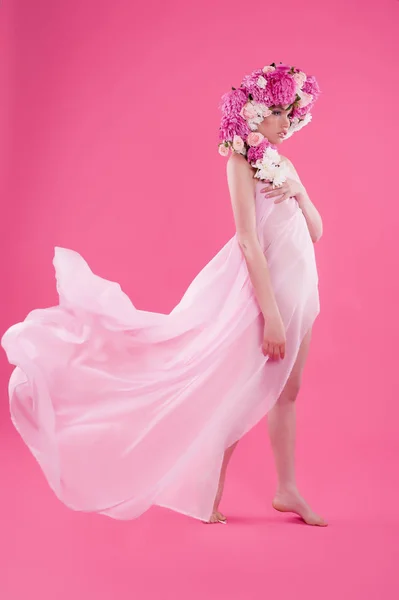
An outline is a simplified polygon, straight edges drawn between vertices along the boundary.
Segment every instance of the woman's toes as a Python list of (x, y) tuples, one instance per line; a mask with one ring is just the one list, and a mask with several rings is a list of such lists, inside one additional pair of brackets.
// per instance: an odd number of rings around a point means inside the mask
[(216, 513), (212, 513), (208, 521), (203, 521), (203, 523), (207, 524), (211, 523), (215, 523), (218, 522), (218, 517), (217, 519)]
[(213, 512), (208, 521), (204, 521), (202, 522), (207, 524), (210, 523), (216, 523), (218, 522), (227, 523), (227, 519), (226, 518), (223, 514), (218, 511), (214, 511), (216, 512)]

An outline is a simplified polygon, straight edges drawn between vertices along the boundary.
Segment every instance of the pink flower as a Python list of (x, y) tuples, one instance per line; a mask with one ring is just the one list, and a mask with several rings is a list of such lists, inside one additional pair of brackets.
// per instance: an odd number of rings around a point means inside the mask
[(245, 75), (242, 81), (241, 86), (245, 88), (247, 92), (251, 94), (253, 99), (258, 102), (269, 104), (267, 100), (268, 98), (268, 84), (263, 88), (259, 87), (258, 83), (259, 77), (263, 77), (264, 73), (263, 73), (262, 69), (259, 69), (246, 76)]
[(279, 70), (277, 66), (277, 70), (268, 76), (268, 90), (271, 101), (269, 104), (274, 106), (281, 105), (283, 106), (288, 105), (294, 102), (296, 95), (296, 83), (293, 77), (284, 71), (282, 67)]
[(247, 120), (252, 119), (257, 116), (257, 113), (254, 107), (251, 102), (247, 102), (243, 107), (239, 113), (243, 118)]
[(274, 67), (270, 65), (263, 67), (262, 71), (264, 72), (262, 73), (269, 73), (275, 71), (275, 67)]
[(238, 135), (245, 140), (250, 131), (249, 127), (245, 119), (238, 114), (233, 114), (233, 113), (222, 117), (221, 122), (219, 129), (219, 141), (233, 141), (234, 135)]
[(303, 108), (307, 106), (311, 103), (313, 99), (312, 95), (307, 93), (302, 90), (301, 89), (300, 95), (301, 97), (297, 105), (299, 108)]
[(285, 64), (281, 63), (276, 66), (276, 70), (277, 70), (280, 72), (286, 73), (291, 70), (291, 69), (290, 65)]
[(229, 148), (222, 143), (220, 143), (218, 148), (219, 154), (225, 157), (226, 156), (227, 156), (229, 152)]
[(248, 162), (252, 164), (259, 160), (263, 158), (264, 151), (271, 145), (267, 138), (264, 138), (261, 143), (257, 146), (253, 146), (248, 149), (247, 158)]
[(295, 73), (294, 72), (293, 77), (297, 85), (297, 88), (302, 89), (303, 86), (306, 80), (306, 75), (304, 72), (300, 71), (301, 72)]
[(320, 89), (316, 80), (314, 76), (308, 76), (304, 85), (302, 89), (305, 92), (312, 95), (314, 100), (316, 100), (320, 93)]
[(239, 136), (238, 135), (234, 135), (233, 142), (233, 148), (236, 152), (240, 152), (242, 151), (244, 147), (244, 143), (243, 139)]
[(305, 117), (308, 112), (310, 112), (311, 104), (310, 104), (305, 107), (299, 107), (295, 104), (294, 107), (290, 115), (292, 120), (297, 119), (295, 118), (302, 119)]
[(257, 146), (263, 141), (264, 137), (260, 132), (252, 132), (248, 135), (247, 140), (248, 146), (255, 147)]
[(238, 114), (242, 108), (248, 101), (248, 97), (247, 93), (244, 89), (238, 88), (239, 89), (229, 91), (223, 95), (220, 102), (219, 107), (222, 111), (224, 115)]

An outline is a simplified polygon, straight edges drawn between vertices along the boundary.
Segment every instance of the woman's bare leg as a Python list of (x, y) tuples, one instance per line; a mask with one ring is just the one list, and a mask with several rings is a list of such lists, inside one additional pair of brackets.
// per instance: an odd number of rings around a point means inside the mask
[(300, 347), (296, 361), (285, 386), (276, 403), (268, 414), (268, 431), (274, 455), (277, 474), (277, 490), (272, 504), (275, 509), (284, 512), (293, 512), (299, 515), (307, 524), (323, 526), (327, 524), (323, 518), (316, 514), (300, 494), (297, 487), (295, 472), (296, 407), (296, 400), (300, 387), (302, 375), (309, 349), (311, 334), (311, 328), (304, 338)]
[(228, 464), (233, 452), (237, 445), (239, 440), (238, 440), (227, 449), (226, 449), (221, 469), (218, 487), (214, 503), (212, 514), (208, 522), (213, 523), (221, 521), (226, 521), (226, 517), (218, 510), (221, 499), (222, 498), (225, 480)]

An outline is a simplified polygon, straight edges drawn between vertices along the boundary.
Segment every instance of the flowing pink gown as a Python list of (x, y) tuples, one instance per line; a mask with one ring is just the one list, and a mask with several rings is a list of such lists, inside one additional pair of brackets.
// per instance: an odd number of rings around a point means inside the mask
[(152, 505), (162, 506), (205, 521), (211, 514), (225, 449), (251, 429), (274, 405), (286, 382), (294, 363), (302, 340), (319, 312), (318, 276), (313, 245), (303, 213), (293, 197), (277, 205), (260, 193), (263, 182), (257, 182), (255, 194), (258, 236), (268, 262), (276, 298), (286, 329), (286, 357), (274, 362), (262, 354), (263, 320), (236, 235), (231, 238), (193, 280), (180, 301), (168, 315), (137, 310), (118, 284), (102, 278), (92, 272), (82, 256), (72, 250), (56, 247), (54, 259), (59, 305), (31, 311), (23, 322), (11, 326), (2, 337), (1, 343), (11, 364), (15, 365), (9, 384), (10, 408), (13, 423), (39, 464), (52, 489), (60, 500), (73, 510), (96, 512), (118, 519), (135, 519)]

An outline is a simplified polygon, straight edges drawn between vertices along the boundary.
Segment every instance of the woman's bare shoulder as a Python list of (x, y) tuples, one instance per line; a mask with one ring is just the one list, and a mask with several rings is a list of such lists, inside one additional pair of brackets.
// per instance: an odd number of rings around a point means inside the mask
[(244, 156), (241, 154), (233, 152), (229, 157), (227, 163), (227, 174), (229, 178), (229, 176), (242, 178), (253, 179), (255, 171)]
[(291, 160), (284, 156), (283, 156), (280, 154), (281, 159), (285, 162), (286, 162), (287, 166), (291, 168), (295, 175), (299, 178), (299, 176), (296, 170), (294, 165)]
[(236, 152), (233, 152), (229, 157), (227, 163), (232, 169), (244, 170), (248, 170), (252, 168), (251, 167), (248, 162), (246, 158), (241, 154)]

